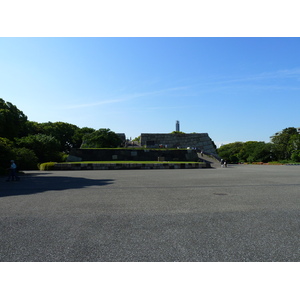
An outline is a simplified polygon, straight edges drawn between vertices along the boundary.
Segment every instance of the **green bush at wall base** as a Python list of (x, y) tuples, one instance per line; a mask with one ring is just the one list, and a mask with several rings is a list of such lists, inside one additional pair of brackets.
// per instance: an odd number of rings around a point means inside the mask
[(38, 165), (39, 170), (43, 171), (48, 170), (52, 170), (54, 169), (54, 165), (58, 163), (54, 162), (46, 162), (48, 163), (43, 163)]

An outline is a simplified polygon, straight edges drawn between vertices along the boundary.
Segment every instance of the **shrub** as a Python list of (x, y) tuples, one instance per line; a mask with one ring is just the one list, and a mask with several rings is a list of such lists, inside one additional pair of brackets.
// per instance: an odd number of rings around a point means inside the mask
[(30, 135), (16, 140), (18, 147), (24, 147), (33, 150), (37, 157), (39, 162), (51, 161), (52, 160), (57, 160), (57, 153), (59, 153), (59, 149), (60, 145), (58, 140), (52, 136), (48, 136), (43, 134), (37, 134), (35, 135)]
[(63, 152), (59, 152), (57, 155), (57, 159), (56, 160), (60, 162), (66, 162), (67, 159), (69, 155)]
[(292, 161), (296, 162), (300, 162), (300, 151), (298, 150), (296, 151), (294, 151), (291, 156)]
[(32, 170), (37, 169), (38, 158), (37, 157), (33, 150), (32, 150), (25, 148), (15, 148), (14, 151), (14, 157), (17, 162), (17, 165), (19, 169), (24, 170)]
[(10, 160), (13, 159), (13, 143), (9, 140), (6, 138), (4, 138), (0, 137), (0, 166), (4, 169), (8, 168), (10, 164)]
[(49, 170), (53, 170), (54, 168), (54, 164), (55, 166), (56, 162), (46, 162), (48, 163), (43, 163), (38, 165), (39, 169), (42, 171)]

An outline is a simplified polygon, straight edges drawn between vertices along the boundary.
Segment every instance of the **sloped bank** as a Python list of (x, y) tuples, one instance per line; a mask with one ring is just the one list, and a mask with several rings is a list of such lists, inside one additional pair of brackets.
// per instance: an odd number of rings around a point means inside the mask
[(190, 169), (207, 168), (211, 167), (209, 163), (200, 163), (196, 162), (194, 163), (58, 163), (53, 166), (53, 170), (106, 170), (139, 169)]

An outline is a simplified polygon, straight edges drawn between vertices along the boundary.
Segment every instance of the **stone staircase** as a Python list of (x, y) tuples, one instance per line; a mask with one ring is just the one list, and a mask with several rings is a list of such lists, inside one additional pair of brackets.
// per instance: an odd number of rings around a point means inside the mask
[(210, 163), (212, 168), (221, 168), (221, 165), (220, 160), (215, 157), (211, 155), (205, 154), (204, 153), (202, 154), (199, 152), (197, 152), (198, 156), (200, 161), (207, 162), (209, 162)]

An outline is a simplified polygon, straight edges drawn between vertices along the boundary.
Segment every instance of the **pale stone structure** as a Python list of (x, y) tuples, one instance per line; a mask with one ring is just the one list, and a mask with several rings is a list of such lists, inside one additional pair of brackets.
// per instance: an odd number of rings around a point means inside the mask
[(161, 147), (174, 148), (183, 148), (187, 149), (188, 148), (192, 149), (196, 148), (198, 150), (208, 154), (217, 155), (216, 149), (215, 145), (207, 133), (196, 133), (186, 134), (180, 133), (176, 134), (160, 134), (146, 133), (142, 133), (140, 142), (142, 146), (149, 148), (157, 148)]

